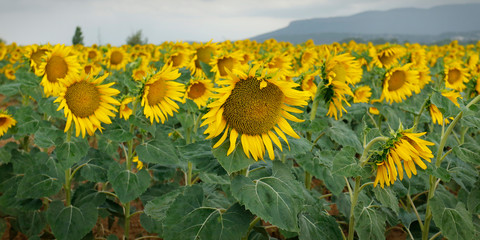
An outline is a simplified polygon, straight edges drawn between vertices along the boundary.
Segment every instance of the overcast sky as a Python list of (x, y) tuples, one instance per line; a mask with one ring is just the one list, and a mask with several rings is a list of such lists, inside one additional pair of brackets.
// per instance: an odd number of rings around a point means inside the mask
[(85, 45), (109, 43), (113, 45), (120, 45), (125, 43), (127, 37), (138, 30), (142, 30), (143, 36), (147, 37), (149, 43), (159, 44), (165, 41), (190, 41), (205, 42), (211, 39), (215, 41), (234, 40), (244, 39), (285, 27), (291, 20), (325, 17), (346, 16), (370, 10), (385, 10), (403, 7), (429, 8), (435, 6), (448, 4), (480, 2), (479, 0), (298, 0), (0, 0), (0, 37), (8, 43), (15, 42), (22, 45), (32, 44), (59, 43), (70, 45), (76, 26), (80, 26), (83, 33)]

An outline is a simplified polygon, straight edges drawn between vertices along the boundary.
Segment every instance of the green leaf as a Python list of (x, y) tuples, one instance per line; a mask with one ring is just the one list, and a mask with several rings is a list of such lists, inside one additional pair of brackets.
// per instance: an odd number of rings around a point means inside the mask
[(392, 209), (397, 215), (399, 211), (398, 201), (395, 192), (390, 188), (378, 188), (378, 187), (373, 189), (375, 196), (383, 205), (388, 207)]
[(19, 91), (20, 83), (16, 82), (9, 82), (11, 83), (6, 83), (0, 84), (0, 93), (6, 96), (12, 96), (19, 93)]
[(63, 131), (53, 127), (49, 126), (50, 127), (40, 127), (35, 133), (35, 137), (34, 141), (36, 145), (42, 148), (48, 148), (55, 145), (55, 140), (60, 137), (64, 136), (65, 134)]
[(283, 229), (290, 231), (298, 232), (298, 216), (304, 201), (302, 185), (295, 180), (289, 168), (278, 161), (273, 161), (273, 175), (256, 179), (250, 179), (241, 175), (236, 176), (233, 180), (231, 186), (233, 196), (250, 211), (264, 220)]
[(340, 227), (336, 221), (333, 217), (328, 215), (324, 212), (317, 210), (315, 211), (302, 212), (299, 216), (299, 223), (300, 229), (299, 236), (299, 240), (306, 240), (315, 239), (319, 240), (326, 239), (324, 240), (337, 239), (343, 239), (340, 231)]
[(152, 163), (156, 163), (165, 166), (178, 166), (180, 162), (176, 152), (176, 150), (172, 143), (169, 139), (162, 139), (156, 138), (155, 140), (149, 141), (141, 144), (136, 147), (136, 151), (139, 158), (142, 162)]
[(184, 188), (179, 188), (177, 189), (162, 195), (153, 200), (148, 202), (145, 206), (144, 210), (145, 214), (146, 214), (156, 220), (161, 222), (165, 219), (166, 215), (166, 213), (171, 204), (174, 202), (178, 195), (182, 194), (184, 190)]
[(457, 157), (466, 162), (472, 163), (478, 165), (480, 165), (480, 146), (476, 143), (466, 143), (459, 146), (457, 146), (453, 148), (453, 152)]
[(37, 159), (37, 162), (27, 171), (22, 179), (19, 184), (17, 192), (17, 198), (36, 198), (47, 197), (55, 194), (59, 192), (62, 186), (64, 179), (59, 177), (56, 171), (55, 167), (54, 162), (48, 162), (44, 163), (39, 159)]
[(355, 207), (354, 211), (355, 221), (355, 229), (360, 239), (381, 239), (381, 240), (385, 239), (385, 225), (386, 217), (383, 212), (379, 209), (371, 206), (362, 206), (359, 201), (359, 204)]
[(95, 225), (97, 221), (98, 212), (96, 207), (91, 204), (87, 204), (77, 207), (72, 205), (65, 207), (61, 201), (55, 201), (51, 202), (47, 211), (47, 221), (49, 224), (55, 237), (60, 240), (71, 240), (82, 239)]
[(354, 131), (342, 121), (333, 121), (332, 119), (331, 124), (332, 125), (326, 132), (327, 134), (331, 139), (344, 147), (346, 146), (350, 146), (354, 148), (357, 152), (362, 152), (362, 146), (358, 138), (358, 137)]
[(88, 142), (82, 138), (72, 137), (70, 142), (64, 142), (56, 145), (59, 146), (55, 150), (57, 157), (58, 161), (62, 166), (65, 169), (71, 168), (74, 164), (78, 162), (87, 154), (89, 147)]
[(142, 213), (140, 216), (140, 223), (143, 228), (148, 232), (151, 233), (155, 233), (159, 234), (160, 238), (163, 234), (163, 228), (162, 223), (145, 214), (146, 213)]
[(25, 212), (20, 214), (17, 219), (20, 229), (22, 233), (28, 236), (33, 236), (38, 234), (42, 231), (46, 224), (45, 214), (44, 212), (36, 211), (28, 211), (30, 212)]
[(467, 212), (462, 202), (458, 202), (455, 208), (446, 207), (444, 200), (439, 196), (435, 195), (430, 202), (432, 209), (432, 213), (434, 222), (441, 230), (443, 235), (449, 239), (473, 239), (474, 232), (471, 214)]
[(128, 126), (124, 126), (127, 124), (122, 124), (118, 122), (121, 121), (126, 122), (122, 119), (118, 118), (116, 120), (112, 121), (112, 124), (107, 125), (106, 129), (103, 132), (103, 134), (106, 138), (116, 142), (126, 142), (132, 139), (133, 139), (134, 135), (129, 131)]
[(5, 231), (7, 230), (7, 224), (5, 219), (4, 218), (0, 218), (0, 236), (3, 236)]
[(333, 172), (334, 174), (338, 174), (347, 177), (352, 177), (359, 176), (362, 169), (360, 166), (356, 157), (356, 152), (354, 148), (350, 146), (345, 146), (336, 154), (334, 159), (333, 162)]
[(467, 204), (467, 206), (470, 212), (474, 214), (480, 214), (480, 188), (479, 190), (478, 188), (472, 191), (471, 191), (468, 197)]
[(91, 148), (88, 154), (84, 160), (82, 160), (81, 164), (85, 164), (80, 170), (80, 174), (86, 179), (93, 182), (106, 182), (108, 178), (107, 177), (107, 173), (110, 166), (114, 161), (110, 156), (103, 152), (95, 149)]
[[(228, 138), (225, 142), (218, 147), (212, 150), (213, 154), (220, 164), (227, 172), (230, 176), (233, 172), (239, 171), (256, 162), (253, 158), (248, 158), (245, 154), (241, 145), (240, 141), (237, 142), (234, 150), (227, 157), (227, 153), (230, 146), (230, 142)], [(219, 138), (212, 139), (215, 144)]]
[(239, 239), (246, 234), (249, 224), (253, 217), (249, 212), (245, 210), (242, 206), (235, 204), (225, 211), (220, 209), (203, 206), (204, 196), (204, 192), (200, 186), (194, 185), (185, 189), (184, 193), (178, 196), (168, 209), (164, 224), (164, 236), (166, 240), (201, 239), (223, 239), (227, 240), (234, 239)]
[(75, 206), (80, 206), (84, 204), (89, 203), (93, 204), (95, 206), (99, 206), (105, 202), (106, 198), (106, 194), (98, 191), (95, 189), (95, 185), (97, 185), (93, 182), (89, 182), (81, 185), (76, 188), (74, 194), (72, 198), (72, 204), (77, 205)]
[(17, 122), (22, 124), (17, 124), (16, 126), (18, 129), (17, 134), (18, 136), (22, 136), (29, 135), (36, 132), (39, 126), (40, 121), (41, 119), (37, 112), (32, 109), (31, 107), (27, 106), (23, 106), (16, 111), (13, 117), (17, 120)]
[(146, 191), (150, 184), (150, 176), (148, 172), (144, 169), (143, 169), (136, 173), (134, 173), (130, 170), (126, 170), (120, 165), (116, 163), (113, 163), (110, 168), (108, 172), (108, 179), (111, 183), (114, 190), (121, 202), (124, 203), (130, 202), (138, 197), (144, 192)]
[(443, 96), (438, 92), (434, 92), (431, 98), (431, 102), (442, 112), (444, 118), (451, 117), (455, 117), (455, 115), (457, 115), (460, 110), (459, 106), (458, 108), (455, 104), (447, 98)]
[(230, 184), (230, 179), (227, 175), (223, 175), (219, 176), (219, 175), (212, 173), (202, 172), (199, 174), (199, 178), (203, 181), (202, 182), (213, 184), (228, 185)]

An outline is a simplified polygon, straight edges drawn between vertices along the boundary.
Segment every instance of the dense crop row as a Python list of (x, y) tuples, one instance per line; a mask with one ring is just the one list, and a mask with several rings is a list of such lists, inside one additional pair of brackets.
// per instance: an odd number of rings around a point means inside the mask
[(298, 45), (270, 40), (261, 43), (245, 40), (214, 43), (167, 43), (129, 46), (0, 45), (0, 91), (2, 99), (0, 114), (0, 231), (12, 237), (18, 232), (33, 239), (115, 239), (122, 236), (128, 239), (162, 238), (168, 239), (382, 239), (395, 235), (415, 239), (480, 239), (480, 114), (478, 110), (480, 97), (480, 44), (463, 46), (454, 42), (444, 46), (425, 46), (417, 44), (346, 44), (316, 45), (311, 41)]

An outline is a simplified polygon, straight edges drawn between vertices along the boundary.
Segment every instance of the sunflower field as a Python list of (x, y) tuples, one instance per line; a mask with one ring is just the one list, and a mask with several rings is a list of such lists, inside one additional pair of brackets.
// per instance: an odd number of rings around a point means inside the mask
[(311, 41), (296, 45), (270, 40), (260, 43), (249, 40), (201, 43), (166, 42), (159, 45), (87, 46), (0, 44), (0, 234), (5, 239), (160, 239), (171, 240), (200, 239), (204, 240), (337, 239), (480, 239), (480, 44), (461, 45), (454, 41), (445, 46), (412, 44), (362, 44), (353, 42), (316, 45)]

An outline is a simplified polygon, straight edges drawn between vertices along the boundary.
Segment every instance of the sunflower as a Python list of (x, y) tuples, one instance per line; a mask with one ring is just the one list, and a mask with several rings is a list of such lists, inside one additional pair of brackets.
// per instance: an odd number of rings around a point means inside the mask
[(144, 108), (144, 113), (147, 118), (149, 118), (152, 124), (154, 120), (158, 123), (161, 119), (162, 124), (168, 119), (168, 115), (173, 116), (173, 111), (178, 112), (179, 106), (173, 100), (181, 102), (184, 91), (184, 84), (173, 81), (182, 75), (178, 71), (178, 69), (173, 69), (171, 65), (164, 65), (162, 69), (147, 80), (143, 89), (141, 104)]
[(205, 64), (209, 64), (213, 56), (216, 56), (218, 47), (216, 43), (212, 43), (210, 40), (209, 42), (202, 44), (200, 44), (194, 43), (195, 52), (192, 60), (189, 66), (190, 71), (197, 77), (201, 77), (205, 74), (202, 69), (201, 62)]
[(184, 99), (190, 99), (194, 101), (197, 105), (200, 108), (206, 105), (208, 100), (213, 96), (213, 92), (214, 85), (211, 80), (207, 79), (197, 79), (193, 78), (189, 83), (185, 92)]
[(426, 85), (431, 82), (430, 69), (428, 66), (424, 65), (425, 66), (420, 66), (415, 70), (418, 70), (419, 78), (418, 84), (417, 86), (419, 87), (414, 88), (415, 93), (418, 94), (425, 86)]
[(300, 61), (299, 60), (301, 67), (300, 65), (299, 71), (305, 71), (313, 67), (314, 64), (318, 57), (318, 54), (315, 48), (313, 48), (309, 47), (311, 48), (306, 48), (301, 52)]
[(92, 46), (87, 48), (83, 52), (85, 55), (86, 61), (89, 62), (97, 62), (101, 60), (103, 56), (103, 55), (97, 48)]
[(369, 86), (363, 86), (356, 88), (356, 89), (353, 95), (353, 102), (356, 103), (367, 103), (369, 100), (372, 94), (371, 89)]
[(191, 60), (191, 56), (196, 52), (186, 46), (182, 45), (175, 45), (174, 48), (170, 52), (165, 55), (164, 60), (166, 64), (172, 64), (172, 67), (177, 68), (187, 67)]
[(2, 111), (0, 111), (0, 137), (4, 135), (8, 130), (10, 128), (16, 125), (17, 121), (10, 115), (6, 112)]
[(235, 51), (237, 52), (225, 52), (216, 56), (213, 56), (210, 62), (210, 66), (213, 66), (211, 70), (211, 71), (215, 73), (215, 79), (217, 80), (221, 78), (226, 78), (228, 75), (227, 70), (228, 68), (228, 71), (232, 71), (235, 68), (237, 68), (242, 65), (240, 64), (243, 59), (243, 56), (241, 52)]
[(454, 61), (446, 65), (444, 71), (445, 76), (444, 81), (445, 79), (445, 87), (453, 89), (462, 92), (466, 87), (465, 83), (469, 81), (469, 77), (468, 70), (462, 66), (460, 61)]
[(447, 98), (458, 107), (460, 107), (459, 103), (458, 102), (458, 98), (462, 99), (462, 97), (460, 93), (454, 90), (450, 90), (452, 91), (442, 91), (441, 95)]
[(38, 68), (42, 62), (42, 57), (46, 54), (48, 50), (48, 46), (41, 47), (36, 44), (34, 44), (27, 47), (25, 52), (25, 56), (30, 59), (30, 66), (36, 73), (38, 70)]
[(144, 166), (142, 161), (139, 160), (138, 156), (135, 156), (132, 160), (132, 162), (135, 162), (137, 164), (136, 167), (138, 170), (141, 170), (143, 167)]
[(124, 69), (126, 65), (129, 61), (129, 56), (125, 50), (126, 49), (117, 47), (111, 47), (113, 48), (109, 48), (107, 53), (106, 54), (106, 61), (107, 68), (111, 69), (116, 70)]
[(5, 75), (7, 79), (11, 80), (15, 80), (16, 79), (15, 72), (16, 74), (16, 69), (14, 68), (12, 64), (8, 64), (4, 66), (4, 75)]
[(369, 113), (376, 115), (379, 115), (380, 114), (379, 110), (375, 107), (369, 107)]
[(444, 121), (446, 125), (447, 124), (449, 123), (449, 120), (443, 118), (443, 114), (441, 112), (437, 107), (437, 106), (433, 104), (429, 104), (431, 105), (428, 107), (433, 124), (436, 124), (443, 125), (443, 123)]
[(132, 71), (132, 78), (137, 81), (141, 81), (145, 78), (146, 78), (149, 72), (151, 72), (146, 64), (143, 64), (143, 60), (141, 64), (136, 68)]
[(293, 65), (292, 67), (293, 60), (293, 56), (291, 55), (287, 52), (282, 52), (284, 53), (274, 53), (274, 54), (267, 63), (266, 66), (273, 71), (278, 71), (279, 77), (291, 76), (293, 73)]
[(260, 70), (261, 65), (256, 64), (246, 73), (242, 71), (235, 71), (230, 73), (222, 88), (217, 90), (219, 92), (218, 99), (208, 105), (211, 110), (203, 117), (204, 121), (201, 126), (208, 125), (204, 133), (208, 135), (207, 139), (211, 139), (223, 133), (221, 137), (212, 148), (218, 148), (230, 134), (230, 146), (226, 155), (231, 154), (236, 147), (237, 138), (239, 138), (244, 152), (249, 159), (251, 154), (255, 160), (263, 159), (267, 150), (270, 159), (274, 160), (274, 152), (272, 142), (282, 151), (282, 146), (277, 135), (281, 137), (288, 144), (285, 134), (295, 138), (299, 138), (286, 119), (296, 122), (302, 121), (288, 112), (300, 113), (304, 112), (294, 107), (307, 105), (308, 94), (302, 91), (295, 90), (298, 84), (281, 80), (278, 75), (266, 75), (267, 69)]
[(353, 85), (357, 83), (361, 80), (363, 72), (359, 62), (354, 59), (348, 52), (344, 54), (332, 56), (328, 56), (325, 65), (325, 70), (326, 74), (329, 79), (348, 83)]
[(383, 88), (381, 98), (382, 101), (384, 99), (391, 104), (393, 102), (401, 102), (407, 98), (412, 95), (412, 91), (418, 86), (419, 76), (418, 71), (412, 70), (410, 68), (411, 64), (406, 64), (400, 67), (395, 67), (389, 70), (385, 75), (383, 83)]
[(378, 50), (374, 47), (370, 47), (369, 54), (371, 58), (372, 56), (372, 63), (377, 66), (381, 68), (389, 68), (398, 63), (398, 59), (404, 55), (405, 55), (406, 51), (402, 46), (398, 45), (388, 45), (388, 44), (384, 46), (380, 46), (380, 49)]
[(325, 86), (322, 90), (324, 99), (328, 106), (327, 116), (331, 117), (334, 116), (336, 121), (338, 119), (338, 115), (343, 116), (343, 111), (347, 114), (347, 110), (344, 108), (343, 103), (344, 101), (348, 107), (352, 105), (347, 101), (346, 96), (347, 95), (353, 96), (353, 93), (350, 88), (346, 83), (341, 81), (333, 80)]
[(128, 104), (134, 101), (136, 99), (133, 97), (127, 97), (123, 99), (120, 104), (119, 111), (120, 118), (125, 118), (123, 119), (128, 120), (131, 115), (132, 115), (133, 111), (132, 109), (128, 107)]
[(315, 96), (317, 89), (317, 84), (315, 81), (315, 76), (319, 75), (318, 74), (318, 72), (314, 72), (312, 73), (306, 73), (301, 75), (301, 89), (309, 94), (311, 99), (313, 99)]
[(76, 137), (81, 133), (84, 138), (86, 131), (91, 137), (97, 129), (102, 130), (101, 123), (111, 124), (110, 118), (116, 115), (110, 111), (117, 112), (117, 108), (111, 105), (120, 105), (120, 103), (112, 97), (120, 93), (117, 89), (109, 88), (115, 83), (101, 84), (109, 74), (106, 74), (98, 78), (94, 78), (90, 75), (83, 74), (68, 78), (60, 82), (62, 83), (58, 98), (54, 102), (60, 103), (57, 111), (63, 110), (67, 120), (64, 132), (69, 130), (73, 121), (75, 123)]
[(73, 78), (81, 72), (81, 67), (77, 60), (77, 56), (73, 55), (70, 55), (71, 47), (66, 47), (63, 45), (56, 45), (52, 50), (45, 53), (42, 58), (42, 62), (35, 73), (39, 76), (43, 76), (42, 80), (40, 83), (44, 88), (44, 92), (47, 97), (52, 96), (58, 96), (61, 85), (60, 81), (67, 78)]
[(419, 133), (412, 133), (401, 130), (385, 144), (383, 151), (380, 155), (376, 155), (377, 174), (374, 183), (375, 188), (379, 182), (383, 189), (385, 184), (389, 186), (395, 182), (398, 176), (401, 181), (403, 178), (403, 170), (410, 179), (412, 175), (417, 175), (416, 165), (425, 170), (427, 167), (423, 160), (430, 162), (433, 157), (432, 151), (426, 146), (434, 145), (434, 143), (418, 138), (427, 132)]

